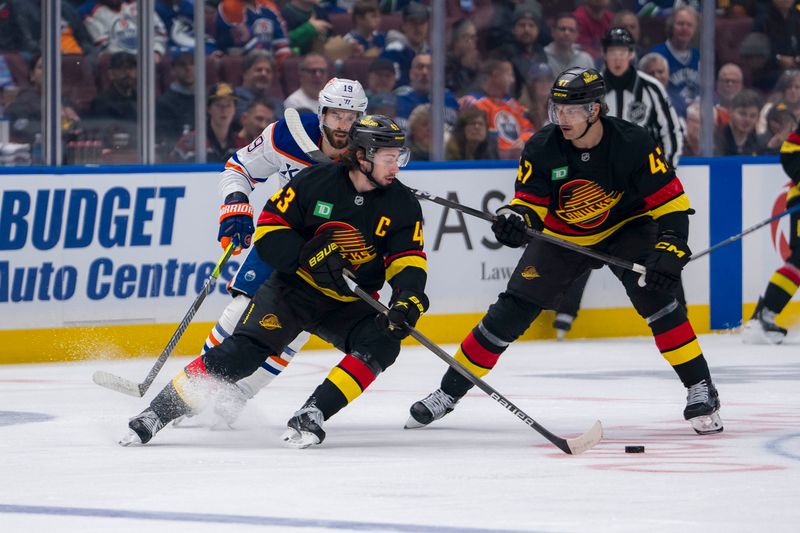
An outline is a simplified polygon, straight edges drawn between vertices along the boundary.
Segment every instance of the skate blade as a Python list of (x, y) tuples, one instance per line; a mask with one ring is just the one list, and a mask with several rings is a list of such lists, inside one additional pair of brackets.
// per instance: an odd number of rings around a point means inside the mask
[(142, 446), (143, 444), (140, 438), (137, 433), (129, 429), (128, 433), (123, 436), (118, 442), (119, 445), (125, 447), (138, 446)]
[(424, 427), (428, 425), (429, 424), (423, 424), (417, 421), (413, 416), (409, 416), (409, 417), (404, 426), (404, 429), (416, 429)]
[(697, 434), (702, 435), (706, 435), (719, 433), (723, 431), (723, 426), (718, 412), (715, 412), (710, 415), (705, 415), (696, 417), (689, 420), (689, 422)]
[(781, 344), (785, 337), (783, 333), (775, 331), (765, 331), (758, 322), (750, 321), (744, 327), (741, 336), (742, 341), (744, 344), (755, 345), (776, 345)]
[(321, 443), (320, 439), (313, 433), (302, 431), (298, 431), (292, 428), (290, 428), (283, 434), (282, 439), (286, 446), (298, 449), (304, 449)]

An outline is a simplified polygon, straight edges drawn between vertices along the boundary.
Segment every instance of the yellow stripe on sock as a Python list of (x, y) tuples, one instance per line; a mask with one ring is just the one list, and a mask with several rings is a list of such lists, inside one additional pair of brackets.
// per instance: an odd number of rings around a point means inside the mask
[(781, 273), (776, 271), (771, 277), (769, 281), (770, 283), (774, 284), (791, 296), (793, 296), (797, 290), (798, 286), (791, 280), (785, 276)]
[(699, 343), (696, 339), (679, 348), (661, 353), (663, 354), (661, 355), (668, 361), (671, 366), (676, 366), (687, 362), (702, 355), (702, 351), (700, 347)]
[(177, 394), (192, 410), (196, 410), (203, 404), (199, 393), (184, 370), (181, 370), (172, 380), (172, 384)]
[(489, 369), (484, 368), (476, 365), (471, 362), (464, 353), (460, 347), (459, 348), (455, 356), (455, 360), (462, 364), (464, 366), (471, 372), (477, 376), (482, 377), (489, 373)]
[(327, 377), (344, 395), (349, 403), (359, 396), (363, 392), (355, 379), (339, 367), (334, 367)]

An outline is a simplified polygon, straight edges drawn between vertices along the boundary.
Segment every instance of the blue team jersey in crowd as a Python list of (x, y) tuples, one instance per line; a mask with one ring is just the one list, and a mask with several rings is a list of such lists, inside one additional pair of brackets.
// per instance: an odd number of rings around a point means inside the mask
[(665, 43), (661, 43), (650, 50), (659, 54), (666, 58), (669, 66), (669, 70), (670, 74), (669, 81), (670, 88), (675, 92), (680, 93), (685, 103), (688, 104), (699, 98), (700, 87), (699, 82), (699, 68), (700, 54), (698, 48), (691, 48), (690, 56), (687, 62), (683, 63), (675, 57)]

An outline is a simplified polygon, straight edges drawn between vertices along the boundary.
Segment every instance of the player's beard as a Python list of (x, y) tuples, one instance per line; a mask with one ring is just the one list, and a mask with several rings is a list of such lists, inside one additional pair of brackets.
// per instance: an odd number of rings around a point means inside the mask
[(323, 125), (323, 131), (328, 142), (334, 149), (338, 150), (342, 150), (348, 146), (348, 139), (346, 135), (341, 141), (335, 138), (331, 129)]

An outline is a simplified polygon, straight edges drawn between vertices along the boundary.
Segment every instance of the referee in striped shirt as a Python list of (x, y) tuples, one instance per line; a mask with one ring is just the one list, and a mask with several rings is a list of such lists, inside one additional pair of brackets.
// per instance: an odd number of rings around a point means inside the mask
[(608, 106), (608, 115), (620, 118), (644, 127), (663, 150), (663, 159), (675, 167), (682, 150), (683, 140), (683, 131), (676, 113), (670, 102), (665, 90), (658, 80), (647, 74), (633, 67), (635, 42), (630, 32), (624, 28), (612, 28), (607, 32), (602, 41), (605, 69), (603, 73), (606, 83), (607, 92), (605, 101)]

